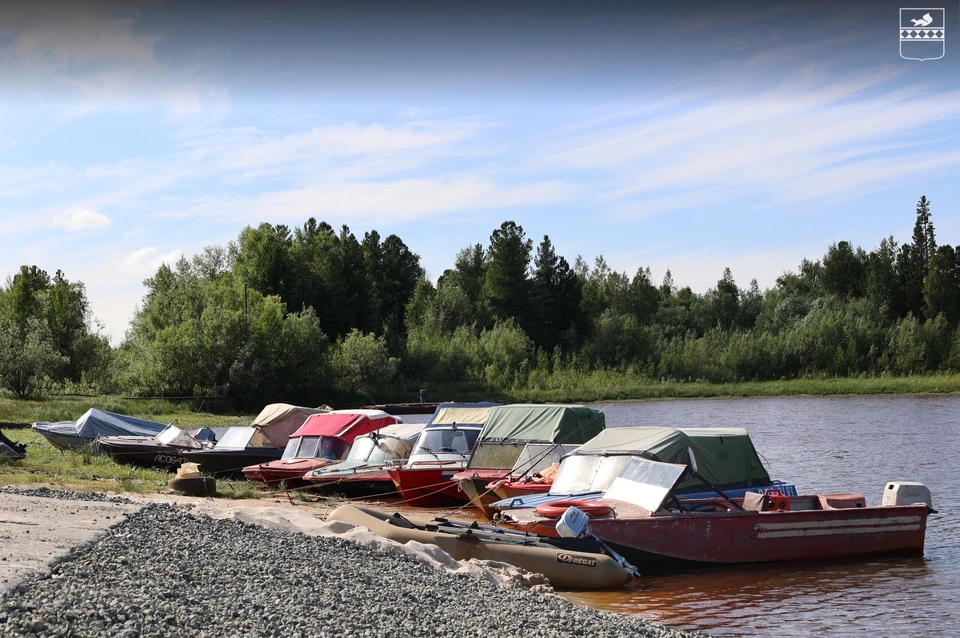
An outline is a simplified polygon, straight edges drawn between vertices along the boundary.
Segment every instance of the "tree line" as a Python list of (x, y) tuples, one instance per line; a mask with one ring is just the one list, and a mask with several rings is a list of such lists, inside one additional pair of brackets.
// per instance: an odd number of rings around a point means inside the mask
[(158, 269), (121, 345), (112, 349), (91, 317), (83, 285), (26, 265), (0, 289), (0, 383), (19, 397), (56, 385), (144, 395), (217, 394), (251, 406), (277, 400), (316, 403), (330, 396), (375, 398), (392, 388), (437, 387), (495, 393), (515, 389), (568, 387), (594, 373), (608, 371), (650, 380), (726, 382), (837, 376), (905, 375), (960, 370), (960, 248), (937, 245), (928, 199), (918, 201), (912, 241), (900, 244), (891, 235), (869, 252), (843, 241), (830, 245), (820, 259), (802, 261), (796, 272), (783, 272), (773, 287), (761, 292), (755, 279), (741, 289), (728, 268), (713, 287), (701, 294), (675, 284), (669, 271), (658, 285), (645, 267), (632, 275), (611, 269), (600, 255), (590, 265), (579, 255), (570, 264), (546, 236), (535, 246), (522, 227), (509, 220), (493, 231), (487, 243), (465, 247), (433, 284), (401, 237), (369, 231), (359, 240), (346, 225), (337, 230), (311, 218), (298, 228), (267, 224), (244, 228), (235, 241)]

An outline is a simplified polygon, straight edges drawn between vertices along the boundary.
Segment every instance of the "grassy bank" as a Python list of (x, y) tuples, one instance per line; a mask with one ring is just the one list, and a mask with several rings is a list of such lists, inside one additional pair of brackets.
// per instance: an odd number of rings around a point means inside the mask
[[(171, 473), (115, 463), (110, 457), (89, 452), (61, 452), (48, 443), (44, 437), (30, 429), (2, 428), (8, 438), (28, 445), (26, 458), (17, 462), (0, 456), (0, 485), (48, 486), (63, 489), (137, 493), (154, 492), (166, 489)], [(0, 396), (0, 422), (27, 423), (35, 421), (75, 420), (91, 407), (164, 422), (177, 421), (181, 427), (189, 428), (205, 426), (219, 427), (248, 424), (251, 417), (225, 416), (193, 411), (190, 404), (176, 404), (169, 401), (149, 400), (127, 401), (112, 397), (63, 397), (44, 400), (24, 401)], [(218, 492), (222, 497), (257, 498), (268, 493), (257, 485), (248, 481), (218, 480)]]
[[(574, 403), (608, 401), (653, 400), (691, 398), (777, 396), (805, 396), (935, 393), (960, 392), (960, 375), (809, 379), (719, 384), (699, 383), (656, 382), (622, 373), (610, 372), (597, 372), (568, 379), (558, 374), (541, 379), (532, 378), (526, 386), (503, 390), (489, 390), (485, 392), (482, 388), (434, 385), (427, 388), (430, 401), (487, 399), (511, 402), (547, 402)], [(415, 391), (411, 388), (408, 392), (412, 398)]]

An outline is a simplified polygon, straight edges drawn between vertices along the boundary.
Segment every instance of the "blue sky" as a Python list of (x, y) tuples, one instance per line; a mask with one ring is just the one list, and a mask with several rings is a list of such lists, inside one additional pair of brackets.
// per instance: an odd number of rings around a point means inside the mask
[(845, 240), (871, 251), (889, 234), (904, 242), (911, 237), (916, 199), (929, 197), (939, 243), (960, 244), (960, 109), (959, 4), (947, 5), (945, 58), (921, 63), (901, 59), (898, 48), (899, 5), (888, 2), (685, 2), (660, 10), (613, 3), (444, 4), (390, 3), (81, 3), (0, 8), (0, 276), (12, 275), (22, 264), (33, 264), (85, 283), (95, 316), (117, 344), (158, 265), (234, 239), (243, 227), (264, 222), (300, 225), (310, 216), (362, 233), (397, 234), (418, 254), (432, 279), (450, 266), (461, 247), (484, 242), (505, 219), (519, 222), (536, 244), (547, 233), (567, 260), (603, 256), (611, 268), (630, 273), (648, 265), (658, 283), (669, 268), (676, 283), (704, 293), (729, 267), (741, 288), (755, 278), (763, 290), (804, 258), (819, 259), (831, 242)]

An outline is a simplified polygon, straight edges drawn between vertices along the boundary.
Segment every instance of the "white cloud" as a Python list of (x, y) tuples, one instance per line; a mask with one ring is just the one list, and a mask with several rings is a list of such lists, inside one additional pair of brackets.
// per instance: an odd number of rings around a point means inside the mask
[(105, 215), (89, 209), (79, 209), (64, 213), (55, 217), (52, 224), (53, 227), (59, 227), (72, 232), (108, 228), (111, 223), (111, 219)]
[(299, 223), (308, 217), (335, 217), (347, 222), (392, 223), (405, 222), (457, 212), (561, 202), (577, 192), (577, 186), (556, 180), (504, 185), (491, 179), (469, 175), (461, 177), (410, 179), (381, 182), (344, 182), (311, 184), (302, 188), (270, 192), (250, 198), (205, 198), (194, 201), (191, 206), (179, 201), (167, 217), (224, 216), (250, 223), (262, 221)]
[(733, 98), (720, 89), (700, 94), (696, 102), (668, 110), (637, 115), (616, 126), (598, 126), (541, 150), (535, 165), (542, 171), (591, 171), (605, 180), (594, 180), (600, 199), (624, 201), (617, 209), (618, 217), (638, 217), (710, 202), (714, 209), (737, 198), (752, 198), (756, 208), (799, 199), (824, 199), (843, 189), (861, 196), (917, 176), (922, 171), (942, 173), (960, 164), (956, 151), (947, 147), (945, 133), (960, 116), (960, 105), (953, 95), (933, 92), (928, 86), (890, 86), (895, 72), (880, 72), (828, 83), (818, 78), (802, 77), (771, 90)]
[(122, 257), (118, 262), (132, 274), (152, 274), (163, 264), (172, 265), (176, 263), (182, 255), (182, 251), (175, 249), (162, 254), (157, 247), (152, 246), (143, 248)]
[(355, 123), (315, 128), (311, 131), (279, 136), (262, 135), (260, 139), (239, 148), (230, 149), (224, 158), (224, 165), (230, 169), (247, 169), (281, 164), (294, 161), (343, 156), (364, 156), (406, 153), (446, 147), (469, 137), (484, 125), (476, 121), (420, 122), (396, 127), (390, 127), (379, 124), (360, 125)]

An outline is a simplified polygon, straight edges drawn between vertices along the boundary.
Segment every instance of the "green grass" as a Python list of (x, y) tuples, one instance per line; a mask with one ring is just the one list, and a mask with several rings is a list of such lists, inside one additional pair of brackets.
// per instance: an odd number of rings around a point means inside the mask
[[(558, 374), (533, 376), (527, 386), (501, 389), (452, 384), (428, 386), (428, 398), (432, 401), (457, 400), (465, 401), (486, 399), (510, 402), (546, 402), (569, 403), (612, 401), (635, 401), (689, 398), (776, 396), (803, 396), (938, 393), (960, 392), (960, 375), (939, 375), (904, 377), (831, 378), (714, 384), (703, 382), (656, 381), (627, 373), (612, 371), (600, 371), (584, 374)], [(414, 401), (412, 388), (407, 400)]]
[[(0, 457), (0, 485), (33, 485), (85, 491), (146, 493), (165, 491), (169, 479), (175, 477), (174, 473), (115, 463), (109, 456), (96, 454), (90, 449), (62, 452), (53, 447), (43, 436), (33, 430), (4, 428), (3, 432), (9, 439), (28, 444), (26, 459), (17, 461)], [(249, 424), (253, 416), (221, 415), (195, 411), (197, 404), (155, 400), (125, 400), (114, 397), (59, 397), (40, 400), (17, 400), (5, 394), (0, 396), (0, 422), (29, 423), (40, 421), (75, 420), (91, 407), (167, 423), (176, 421), (181, 428), (224, 427)], [(217, 496), (240, 499), (261, 498), (275, 493), (257, 483), (243, 480), (217, 479)]]

